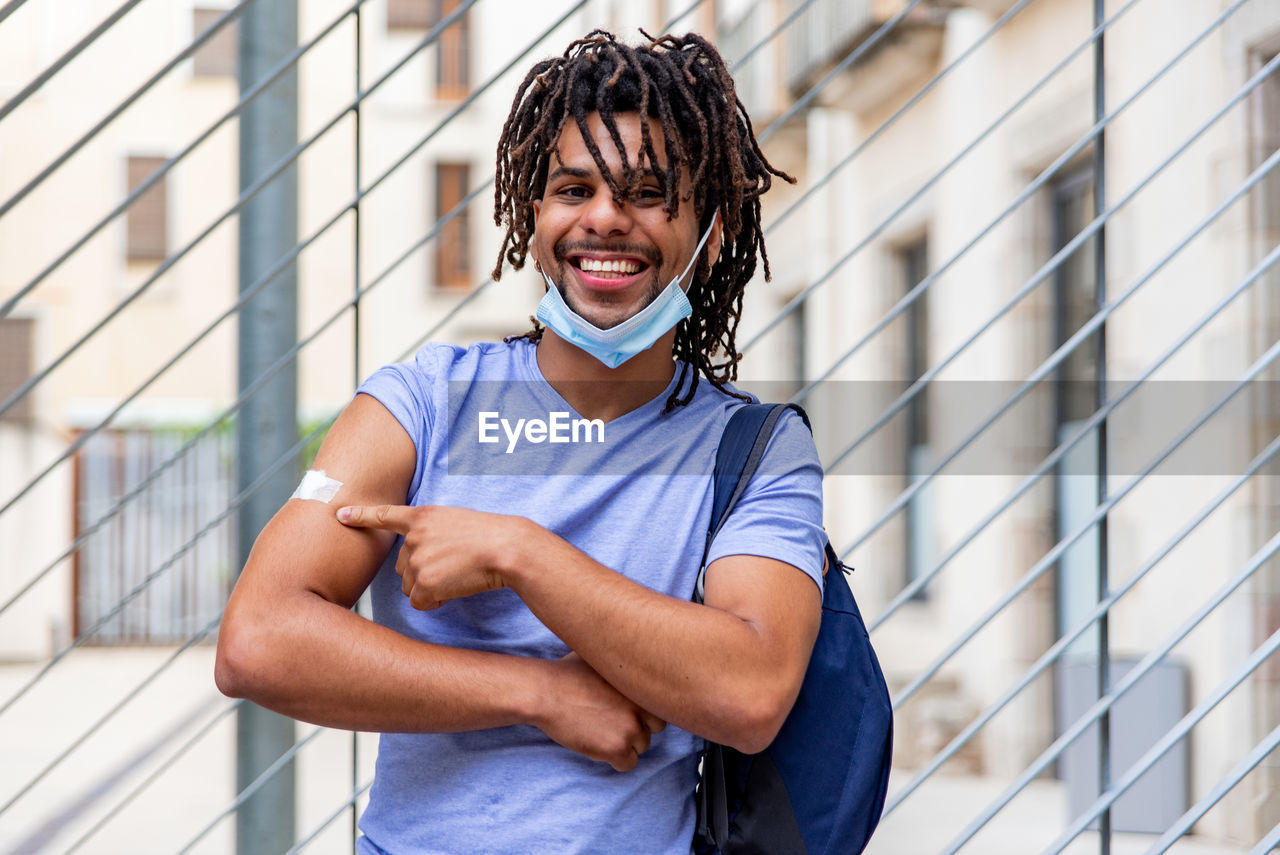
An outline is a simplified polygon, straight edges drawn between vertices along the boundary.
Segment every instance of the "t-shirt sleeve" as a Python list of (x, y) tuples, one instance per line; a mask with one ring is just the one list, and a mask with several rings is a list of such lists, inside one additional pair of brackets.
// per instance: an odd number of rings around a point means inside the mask
[(799, 416), (789, 409), (782, 417), (748, 486), (714, 540), (707, 555), (707, 565), (727, 555), (755, 555), (785, 562), (803, 571), (822, 587), (823, 548), (827, 539), (822, 524), (822, 469), (811, 434)]
[(421, 351), (414, 362), (388, 365), (377, 370), (358, 387), (357, 394), (366, 394), (378, 401), (394, 416), (409, 436), (417, 450), (415, 472), (409, 488), (407, 500), (416, 494), (422, 482), (424, 462), (428, 458), (426, 446), (431, 434), (433, 414), (430, 404), (431, 380), (432, 374), (429, 354)]

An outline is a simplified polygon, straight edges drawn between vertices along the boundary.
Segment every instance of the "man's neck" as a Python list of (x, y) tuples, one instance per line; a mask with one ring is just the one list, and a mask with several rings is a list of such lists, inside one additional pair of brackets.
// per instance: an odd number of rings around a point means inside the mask
[(536, 351), (539, 369), (546, 380), (581, 416), (608, 422), (637, 408), (659, 396), (671, 382), (675, 369), (672, 353), (674, 344), (674, 330), (666, 334), (647, 350), (640, 353), (615, 368), (610, 369), (593, 356), (557, 336), (553, 331), (545, 329)]

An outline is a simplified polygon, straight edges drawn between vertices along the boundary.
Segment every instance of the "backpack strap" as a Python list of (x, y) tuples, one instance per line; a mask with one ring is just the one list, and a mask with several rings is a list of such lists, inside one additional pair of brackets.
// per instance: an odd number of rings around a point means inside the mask
[(796, 404), (752, 404), (743, 405), (733, 413), (724, 430), (718, 447), (713, 477), (713, 499), (712, 512), (704, 546), (702, 562), (696, 582), (694, 599), (698, 603), (703, 601), (707, 557), (711, 544), (748, 486), (757, 469), (778, 421), (786, 409), (794, 409), (809, 427), (808, 415)]
[[(731, 416), (719, 442), (713, 476), (713, 504), (701, 564), (695, 587), (694, 601), (703, 602), (707, 557), (711, 544), (745, 491), (757, 469), (778, 421), (787, 409), (794, 409), (810, 428), (808, 416), (798, 405), (751, 403), (738, 408)], [(702, 758), (702, 780), (699, 787), (698, 832), (703, 839), (715, 840), (720, 847), (727, 840), (729, 825), (725, 758), (722, 746), (709, 744)]]

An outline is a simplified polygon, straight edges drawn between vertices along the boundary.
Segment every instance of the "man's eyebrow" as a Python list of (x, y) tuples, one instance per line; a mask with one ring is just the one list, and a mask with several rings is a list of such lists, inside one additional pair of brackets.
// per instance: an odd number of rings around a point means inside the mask
[(567, 177), (583, 179), (589, 178), (595, 175), (593, 171), (578, 167), (560, 165), (547, 176), (547, 181), (550, 182), (562, 177)]

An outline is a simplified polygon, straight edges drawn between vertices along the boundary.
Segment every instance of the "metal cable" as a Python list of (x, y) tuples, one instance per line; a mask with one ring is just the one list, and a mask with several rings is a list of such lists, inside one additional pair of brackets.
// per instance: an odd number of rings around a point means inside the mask
[(235, 800), (179, 851), (177, 855), (185, 855), (209, 834), (218, 824), (231, 815), (284, 767), (307, 745), (327, 729), (317, 727), (307, 736), (295, 743), (269, 766), (242, 791), (237, 796)]
[[(1277, 629), (1249, 658), (1237, 671), (1224, 681), (1205, 699), (1189, 712), (1137, 761), (1128, 770), (1122, 777), (1109, 788), (1046, 849), (1044, 855), (1057, 855), (1065, 848), (1101, 813), (1106, 810), (1162, 757), (1190, 732), (1199, 722), (1280, 647), (1280, 629)], [(1280, 740), (1280, 727), (1273, 731), (1270, 744), (1258, 746), (1267, 748), (1231, 784), (1236, 782), (1261, 761)], [(1225, 794), (1224, 790), (1217, 794), (1213, 801), (1204, 807), (1206, 811)]]
[(245, 702), (241, 699), (236, 699), (231, 701), (209, 721), (201, 727), (168, 758), (158, 766), (117, 803), (67, 849), (64, 855), (71, 855), (95, 835), (113, 819), (139, 795), (181, 759), (225, 718)]
[[(1019, 0), (1007, 10), (976, 40), (969, 45), (949, 63), (940, 70), (901, 106), (833, 167), (822, 175), (764, 229), (766, 236), (779, 226), (812, 197), (819, 190), (832, 180), (836, 174), (855, 159), (864, 150), (872, 144), (930, 92), (957, 67), (969, 57), (1033, 0)], [(1115, 18), (1124, 14), (1128, 5), (1117, 12)]]
[(755, 54), (792, 24), (792, 23), (817, 0), (804, 0), (804, 2), (798, 5), (771, 31), (729, 67), (731, 74), (735, 74), (753, 58)]
[[(110, 112), (0, 206), (1, 218), (106, 127), (171, 71), (190, 56), (233, 20), (241, 16), (242, 11), (253, 0), (240, 0), (235, 6), (231, 7), (130, 95)], [(150, 175), (141, 192), (155, 183)], [(167, 172), (169, 168), (167, 164), (160, 168)], [(0, 317), (7, 313), (0, 309)]]
[(706, 0), (695, 0), (690, 5), (663, 24), (660, 35), (670, 32), (671, 28), (678, 22), (692, 13), (703, 4)]
[[(145, 280), (110, 310), (88, 331), (50, 363), (26, 381), (0, 404), (0, 416), (5, 412), (149, 288), (224, 222), (239, 211), (279, 175), (295, 164), (299, 157), (341, 121), (355, 104), (350, 104), (336, 114), (308, 139), (296, 145), (245, 189), (233, 204), (179, 251), (165, 258)], [(181, 153), (168, 161), (99, 224), (26, 286), (0, 309), (0, 317), (39, 281), (120, 212), (148, 187), (197, 145), (199, 139)], [(296, 60), (349, 14), (349, 9), (308, 45), (293, 52), (256, 88), (259, 93), (277, 76), (284, 73)], [(399, 66), (408, 61), (408, 56), (376, 81), (361, 97), (366, 97), (398, 70)], [(479, 0), (462, 0), (462, 4), (449, 18), (457, 16)], [(424, 39), (439, 35), (444, 26), (443, 20)], [(248, 102), (247, 97), (232, 110), (239, 112)]]
[(757, 141), (762, 144), (793, 117), (812, 102), (823, 89), (843, 71), (871, 50), (876, 45), (920, 4), (923, 0), (910, 0), (899, 12), (880, 26), (807, 91), (787, 110), (766, 127), (757, 137)]
[(285, 464), (293, 461), (295, 455), (328, 427), (333, 420), (329, 420), (301, 439), (290, 448), (285, 456), (278, 459), (269, 466), (249, 485), (229, 502), (223, 510), (197, 532), (184, 544), (129, 592), (119, 600), (115, 606), (82, 633), (65, 648), (56, 654), (21, 688), (0, 706), (0, 717), (37, 684), (60, 662), (76, 649), (84, 645), (88, 639), (119, 613), (130, 602), (142, 593), (157, 578), (171, 567), (203, 537), (223, 522), (264, 485), (267, 480)]
[(1280, 824), (1278, 824), (1250, 851), (1249, 855), (1271, 855), (1280, 845)]
[(0, 807), (0, 817), (77, 749), (100, 729), (156, 679), (169, 668), (178, 657), (207, 636), (221, 622), (221, 613), (191, 637), (178, 648), (157, 668), (135, 686), (83, 733), (49, 763), (14, 795)]
[(1156, 649), (1150, 652), (1117, 683), (1110, 693), (1097, 701), (1065, 732), (1054, 741), (988, 808), (986, 812), (971, 823), (944, 849), (944, 855), (953, 855), (1059, 755), (1068, 746), (1161, 660), (1233, 592), (1253, 575), (1280, 547), (1280, 532), (1253, 555), (1245, 567)]
[[(903, 788), (892, 795), (884, 810), (885, 816), (889, 814), (967, 743), (970, 739), (1052, 663), (1103, 614), (1125, 595), (1202, 523), (1280, 451), (1280, 436), (1270, 442), (1230, 484), (1221, 491), (1117, 588), (1096, 604), (1091, 614), (1059, 639), (1003, 694), (958, 734)], [(1172, 347), (1159, 362), (1163, 362), (1176, 350)], [(1073, 439), (1072, 443), (1091, 428), (1086, 427)], [(1273, 254), (1272, 263), (1280, 256), (1279, 252)], [(1248, 281), (1256, 281), (1256, 275)]]
[[(266, 380), (273, 376), (307, 344), (325, 330), (345, 312), (345, 306), (315, 331), (284, 354), (222, 413), (201, 430), (130, 492), (57, 558), (31, 579), (0, 607), (0, 617), (60, 563), (71, 555), (92, 534), (119, 511), (124, 503), (136, 497), (185, 452), (222, 420), (238, 411)], [(288, 265), (301, 249), (300, 245), (282, 259), (257, 282), (244, 292), (235, 306), (219, 317), (164, 366), (116, 407), (105, 419), (89, 432), (90, 436), (100, 431), (125, 407), (216, 326)], [(492, 175), (484, 184), (468, 195), (445, 216), (437, 219), (432, 229), (362, 290), (358, 290), (350, 305), (355, 305), (363, 295), (384, 280), (418, 248), (426, 243), (493, 180)], [(71, 449), (32, 480), (0, 509), (2, 515), (86, 441), (89, 437), (83, 434)], [(587, 1), (579, 0), (499, 73), (491, 77), (479, 91), (488, 87)], [(485, 280), (460, 301), (445, 317), (427, 332), (426, 337), (437, 331), (463, 307), (476, 298), (479, 292), (489, 286), (491, 280)], [(407, 153), (363, 191), (368, 194), (409, 158)], [(459, 112), (455, 109), (409, 152), (417, 150)], [(312, 242), (341, 218), (341, 212), (307, 240)], [(354, 208), (364, 196), (358, 195), (343, 211)]]
[(930, 679), (991, 620), (1053, 565), (1063, 552), (1087, 532), (1192, 435), (1215, 415), (1237, 394), (1243, 389), (1280, 354), (1279, 341), (1251, 366), (1244, 376), (1206, 412), (1168, 444), (1122, 488), (1095, 509), (1087, 520), (1059, 542), (1029, 570), (1018, 582), (984, 613), (979, 622), (973, 623), (938, 657), (917, 675), (893, 700), (893, 709), (898, 709)]
[[(1280, 61), (1279, 53), (1225, 105), (1201, 126), (1138, 184), (1124, 195), (1101, 216), (1097, 216), (1070, 241), (1053, 255), (1025, 284), (975, 331), (938, 363), (915, 380), (877, 419), (875, 423), (844, 449), (825, 470), (830, 472), (897, 413), (914, 399), (917, 393), (1051, 274), (1112, 217), (1235, 105), (1252, 91)], [(1175, 253), (1196, 236), (1219, 214), (1262, 177), (1276, 161), (1276, 152), (1254, 171), (1233, 197), (1223, 203), (1174, 249)], [(1132, 287), (1111, 303), (1112, 310), (1122, 304), (1133, 292)], [(1086, 326), (1105, 320), (1103, 312), (1096, 313)], [(937, 277), (933, 274), (911, 290), (921, 289)], [(849, 351), (836, 362), (836, 367), (853, 352)], [(1159, 264), (1167, 263), (1172, 255), (1167, 255)]]
[[(5, 117), (47, 82), (91, 44), (141, 2), (141, 0), (126, 0), (79, 41), (65, 52), (46, 69), (40, 73), (26, 86), (0, 107), (0, 121)], [(5, 7), (5, 17), (17, 7)]]
[[(219, 424), (236, 413), (268, 381), (293, 360), (301, 350), (329, 329), (346, 312), (351, 303), (345, 305), (282, 355), (232, 402), (230, 406), (212, 419), (168, 458), (162, 462), (74, 540), (71, 545), (20, 588), (0, 608), (0, 617), (63, 561), (69, 558), (93, 535), (150, 486), (169, 468)], [(128, 403), (140, 394), (183, 354), (179, 354), (126, 399), (92, 431), (98, 432)], [(471, 302), (488, 285), (486, 281), (470, 292), (441, 320), (428, 330), (427, 335), (434, 334), (464, 306)], [(249, 298), (293, 259), (291, 255), (282, 260), (258, 282), (244, 292), (243, 300)], [(449, 214), (436, 221), (424, 242), (450, 221), (460, 207), (470, 201), (483, 187), (463, 199)], [(358, 293), (353, 303), (391, 274), (394, 265)], [(214, 327), (234, 311), (234, 306), (213, 322)], [(0, 510), (0, 514), (21, 497), (20, 495)], [(55, 467), (55, 463), (38, 477), (44, 477)], [(73, 445), (72, 452), (83, 444), (78, 440)], [(212, 330), (211, 326), (201, 333), (201, 338)], [(395, 261), (397, 266), (407, 255)], [(66, 459), (67, 453), (58, 462)]]
[(284, 854), (286, 855), (297, 855), (345, 812), (349, 808), (355, 805), (360, 797), (372, 787), (372, 779), (363, 785), (355, 789), (350, 797), (339, 805), (336, 810), (306, 837), (298, 842)]
[[(846, 557), (886, 523), (929, 482), (1040, 382), (1060, 366), (1067, 356), (1140, 288), (1226, 210), (1270, 172), (1280, 160), (1280, 149), (1252, 173), (1232, 195), (1205, 218), (1171, 250), (1112, 302), (1098, 312), (1041, 364), (998, 409), (964, 439), (924, 476), (910, 485), (893, 501), (888, 509), (848, 547), (841, 554)], [(915, 587), (912, 593), (921, 589), (953, 555), (949, 554), (945, 560), (912, 583)], [(1257, 276), (1274, 262), (1275, 247), (1251, 275)], [(828, 473), (843, 458), (843, 454), (827, 469)], [(1134, 382), (1126, 392), (1126, 396), (1138, 386)], [(859, 443), (867, 438), (869, 431), (854, 442)], [(1222, 300), (1211, 312), (1221, 311)], [(972, 338), (961, 345), (960, 351), (972, 342)], [(946, 359), (951, 360), (959, 353), (958, 349)], [(1084, 436), (1079, 432), (1070, 445)], [(888, 612), (877, 621), (877, 626), (888, 616)], [(876, 428), (885, 421), (881, 418)], [(1089, 424), (1098, 424), (1092, 418)]]
[[(292, 52), (249, 90), (231, 109), (202, 132), (180, 152), (167, 160), (110, 212), (0, 306), (0, 319), (10, 314), (18, 302), (94, 237), (169, 171), (175, 165), (216, 132), (225, 122), (238, 115), (267, 88), (295, 65), (300, 58), (341, 23), (351, 11), (369, 0), (355, 0), (354, 5), (343, 12), (309, 42)], [(207, 233), (237, 211), (265, 185), (265, 180), (246, 189), (246, 193), (252, 190), (252, 195), (242, 195), (235, 206), (196, 240), (201, 240)], [(162, 273), (190, 249), (194, 243), (184, 248), (179, 255), (167, 258), (156, 273)], [(13, 402), (7, 399), (0, 407), (0, 414)], [(145, 289), (154, 281), (153, 277), (141, 286)], [(126, 299), (126, 303), (132, 301), (139, 291)], [(280, 167), (278, 171), (267, 177), (267, 181), (284, 168)]]
[[(54, 360), (25, 382), (0, 404), (0, 416), (47, 376), (157, 280), (227, 219), (236, 213), (271, 181), (292, 165), (299, 155), (335, 126), (346, 114), (371, 94), (407, 61), (407, 56), (332, 118), (306, 141), (296, 146), (249, 187), (244, 190), (234, 204), (176, 254), (167, 258), (145, 281), (99, 320), (97, 324)], [(424, 138), (363, 191), (365, 195), (373, 191), (468, 105), (526, 55), (552, 30), (589, 0), (579, 0), (539, 39), (531, 43), (479, 89), (472, 93), (456, 107)], [(479, 0), (463, 0), (462, 5), (423, 38), (435, 38), (448, 22)], [(345, 210), (363, 197), (358, 197)]]
[[(1141, 1), (1131, 0), (1094, 31), (958, 153), (815, 281), (794, 297), (739, 350), (745, 353), (787, 317), (818, 288), (827, 282), (851, 259), (887, 229), (890, 224), (917, 201), (956, 165), (1081, 53), (1092, 45), (1093, 40)], [(1201, 33), (1103, 121), (1097, 123), (1065, 154), (1060, 156), (1047, 168), (994, 220), (944, 266), (909, 291), (888, 314), (830, 366), (823, 376), (801, 391), (800, 395), (807, 395), (810, 387), (827, 376), (855, 353), (910, 305), (932, 282), (964, 253), (984, 237), (1054, 175), (1072, 154), (1080, 150), (1184, 56), (1247, 0), (1236, 0), (1212, 25)]]
[(1271, 251), (1230, 293), (1225, 296), (1136, 378), (1118, 396), (1096, 411), (1036, 467), (1006, 499), (968, 532), (926, 573), (906, 586), (867, 627), (872, 633), (926, 585), (988, 525), (1006, 510), (1073, 448), (1171, 358), (1197, 333), (1280, 260), (1280, 245)]
[(25, 4), (26, 0), (10, 0), (12, 1), (0, 8), (0, 24), (15, 11)]
[(1166, 851), (1197, 822), (1249, 773), (1280, 745), (1280, 726), (1278, 726), (1244, 758), (1203, 798), (1179, 818), (1147, 851), (1146, 855), (1157, 855)]
[[(483, 84), (440, 121), (426, 136), (421, 139), (350, 202), (305, 241), (276, 263), (267, 274), (243, 293), (232, 309), (235, 310), (242, 306), (250, 296), (259, 290), (276, 275), (286, 268), (291, 260), (297, 256), (301, 249), (313, 242), (326, 232), (342, 218), (346, 211), (355, 209), (366, 196), (379, 186), (424, 146), (467, 106), (489, 88), (557, 27), (585, 4), (588, 0), (579, 0), (576, 4), (568, 9), (561, 17), (532, 42), (515, 58)], [(82, 435), (79, 440), (81, 444), (100, 430), (123, 409), (124, 405), (140, 394), (168, 368), (193, 348), (198, 341), (209, 334), (215, 326), (227, 317), (229, 313), (224, 313), (213, 324), (208, 326), (192, 340), (162, 368), (125, 399), (98, 425), (89, 432), (88, 436)], [(398, 264), (402, 262), (416, 249), (434, 237), (439, 227), (450, 221), (463, 204), (471, 201), (477, 195), (474, 191), (468, 195), (446, 215), (436, 221), (436, 227), (429, 231), (425, 237), (412, 246), (410, 251), (402, 254), (392, 266), (360, 293), (364, 293), (384, 279)], [(25, 485), (21, 491), (0, 507), (0, 515), (4, 514), (20, 499), (32, 489), (58, 465), (71, 455), (65, 452), (61, 457)], [(233, 212), (228, 212), (182, 251), (183, 255)], [(21, 387), (0, 406), (0, 413), (17, 401), (25, 392)], [(83, 339), (73, 346), (59, 358), (59, 362), (67, 357), (83, 343)], [(42, 380), (44, 375), (56, 368), (57, 362), (47, 367), (39, 378), (31, 378), (36, 382)], [(147, 287), (159, 276), (159, 270), (156, 275), (142, 285), (141, 289)], [(248, 201), (251, 195), (241, 199), (239, 204)], [(374, 88), (369, 88), (361, 97), (367, 96)], [(9, 606), (0, 607), (0, 615)], [(262, 188), (251, 188), (254, 194)], [(267, 180), (279, 172), (274, 170)], [(140, 291), (127, 299), (131, 301)], [(491, 176), (483, 187), (493, 180)], [(360, 298), (358, 293), (352, 305)], [(122, 303), (116, 311), (124, 308)], [(279, 165), (283, 169), (287, 164)], [(379, 82), (386, 79), (385, 75)], [(74, 451), (77, 446), (69, 451)]]

